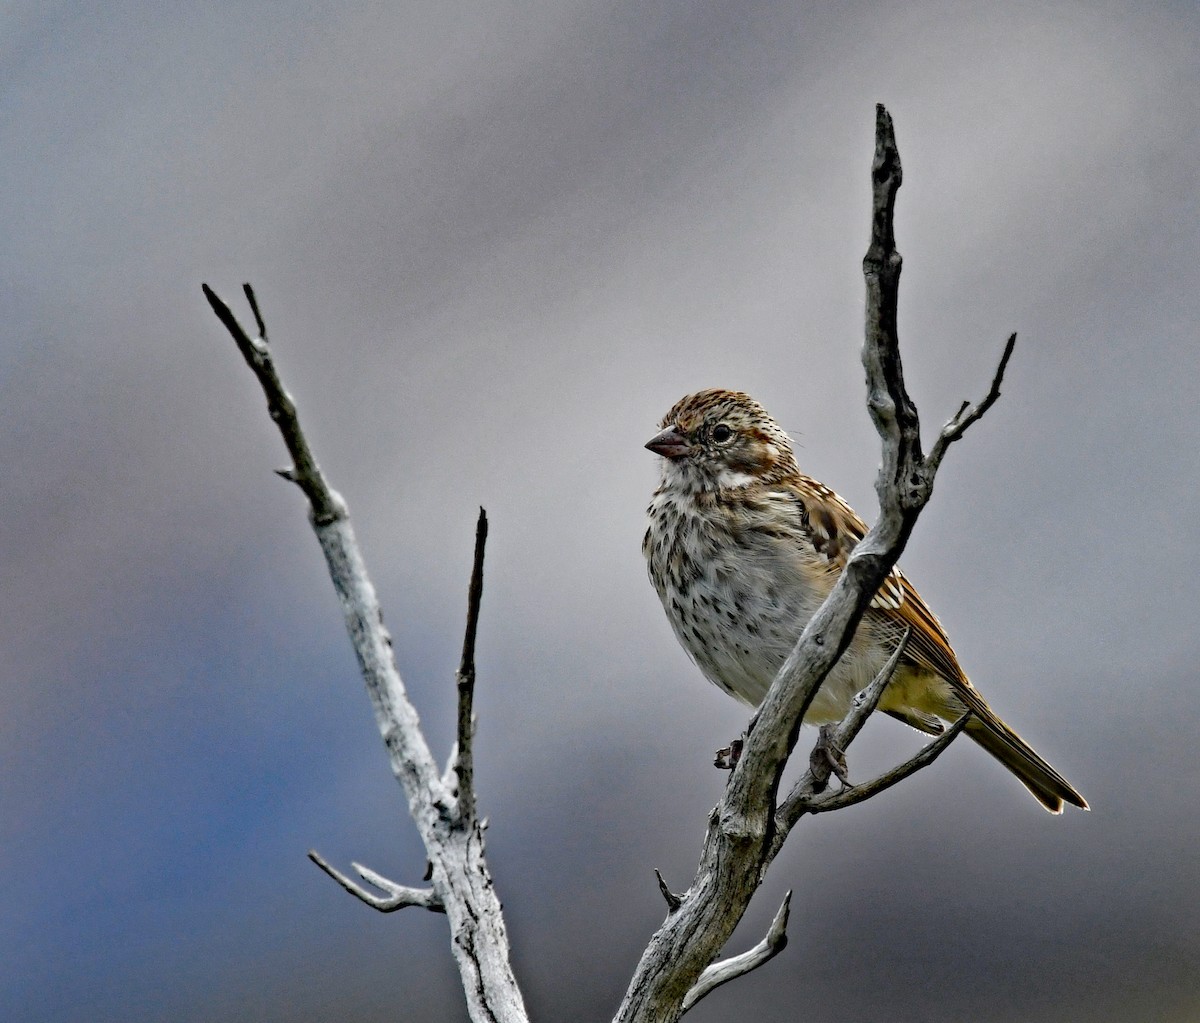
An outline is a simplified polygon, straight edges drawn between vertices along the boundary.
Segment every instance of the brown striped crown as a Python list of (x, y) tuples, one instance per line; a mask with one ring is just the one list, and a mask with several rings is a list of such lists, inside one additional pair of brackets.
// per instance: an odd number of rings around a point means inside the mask
[(718, 389), (707, 389), (687, 396), (678, 401), (661, 421), (662, 432), (646, 445), (664, 456), (664, 476), (697, 489), (719, 489), (780, 481), (798, 472), (790, 439), (758, 402), (741, 392)]

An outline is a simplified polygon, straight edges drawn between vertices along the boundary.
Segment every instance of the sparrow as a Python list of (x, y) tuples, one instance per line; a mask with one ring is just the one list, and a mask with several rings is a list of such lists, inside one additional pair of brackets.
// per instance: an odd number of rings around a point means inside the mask
[[(661, 481), (649, 506), (643, 548), (650, 578), (678, 640), (706, 677), (730, 695), (757, 708), (808, 621), (832, 589), (851, 551), (867, 532), (867, 525), (835, 491), (798, 470), (790, 438), (757, 402), (744, 393), (711, 388), (682, 398), (662, 419), (659, 432), (644, 446), (661, 457)], [(1085, 798), (991, 709), (966, 676), (940, 622), (897, 566), (880, 586), (848, 647), (813, 698), (803, 723), (820, 725), (844, 718), (854, 696), (873, 679), (909, 628), (911, 637), (877, 709), (924, 733), (937, 735), (969, 710), (965, 733), (1009, 770), (1050, 813), (1060, 814), (1066, 802), (1087, 810)]]

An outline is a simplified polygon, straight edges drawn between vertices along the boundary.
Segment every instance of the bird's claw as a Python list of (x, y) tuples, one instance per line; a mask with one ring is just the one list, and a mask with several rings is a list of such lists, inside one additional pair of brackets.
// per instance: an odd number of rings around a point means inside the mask
[(810, 755), (810, 771), (813, 776), (815, 791), (822, 792), (826, 788), (831, 774), (837, 777), (843, 789), (851, 787), (848, 776), (847, 764), (844, 752), (833, 740), (833, 726), (827, 724), (820, 727), (817, 740)]
[(714, 766), (723, 770), (732, 770), (739, 761), (744, 745), (744, 739), (738, 738), (731, 741), (729, 746), (716, 751)]

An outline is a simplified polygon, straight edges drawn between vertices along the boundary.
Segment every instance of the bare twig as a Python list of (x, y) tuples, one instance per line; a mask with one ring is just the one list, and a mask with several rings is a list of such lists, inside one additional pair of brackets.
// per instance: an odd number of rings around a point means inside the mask
[(309, 501), (314, 525), (322, 525), (347, 517), (345, 505), (338, 494), (329, 488), (301, 429), (293, 400), (284, 387), (276, 371), (266, 343), (266, 331), (250, 284), (244, 285), (244, 290), (253, 303), (253, 309), (259, 329), (259, 338), (250, 339), (227, 305), (204, 283), (202, 290), (214, 312), (233, 338), (244, 359), (257, 378), (267, 400), (269, 415), (278, 427), (293, 462), (293, 467), (278, 473), (301, 487)]
[(257, 301), (255, 293), (250, 283), (246, 282), (243, 286), (244, 293), (255, 319), (259, 335), (259, 339), (265, 344), (268, 340), (266, 326)]
[(789, 889), (776, 913), (765, 937), (756, 946), (744, 953), (711, 965), (704, 970), (695, 985), (685, 995), (682, 1004), (684, 1014), (710, 992), (723, 984), (745, 975), (769, 961), (787, 946), (786, 930), (790, 909), (791, 893)]
[(864, 784), (848, 787), (838, 792), (825, 795), (806, 795), (798, 798), (796, 808), (799, 813), (820, 813), (835, 810), (861, 802), (889, 788), (934, 762), (965, 727), (971, 715), (968, 711), (944, 732), (907, 761)]
[[(456, 798), (440, 775), (394, 661), (391, 638), (383, 624), (382, 612), (353, 531), (345, 501), (326, 482), (300, 426), (296, 408), (278, 376), (265, 340), (266, 330), (251, 288), (246, 288), (261, 336), (251, 339), (223, 301), (205, 284), (204, 294), (259, 381), (272, 419), (276, 422), (294, 463), (284, 474), (301, 488), (310, 503), (310, 519), (323, 551), (395, 776), (400, 782), (429, 859), (433, 898), (443, 905), (451, 930), (451, 947), (458, 965), (470, 1018), (477, 1023), (527, 1023), (528, 1017), (509, 960), (509, 945), (501, 907), (485, 860), (482, 824), (455, 812)], [(314, 859), (346, 889), (370, 904), (381, 899)], [(395, 899), (401, 888), (371, 872), (363, 875)], [(468, 641), (473, 652), (474, 625)]]
[(993, 406), (1000, 396), (1000, 390), (1007, 367), (1015, 347), (1017, 334), (1013, 332), (1008, 339), (988, 392), (982, 401), (973, 407), (965, 401), (953, 418), (944, 426), (926, 460), (936, 470), (950, 444), (961, 438), (967, 429), (978, 420)]
[(910, 626), (906, 626), (905, 630), (892, 654), (877, 674), (875, 679), (853, 699), (850, 710), (837, 727), (834, 738), (842, 749), (846, 749), (865, 725), (867, 720), (877, 707), (882, 696), (894, 673), (897, 666), (907, 647), (912, 631)]
[(682, 902), (681, 897), (671, 891), (661, 873), (656, 867), (655, 873), (660, 891), (667, 904), (669, 913), (672, 913), (679, 909)]
[(445, 907), (432, 889), (419, 889), (401, 885), (388, 879), (366, 867), (357, 863), (352, 863), (353, 867), (367, 882), (388, 893), (386, 897), (379, 896), (367, 890), (329, 864), (314, 850), (309, 850), (308, 857), (348, 892), (376, 910), (386, 913), (413, 906), (424, 908), (434, 912), (445, 913)]
[(473, 706), (473, 699), (476, 676), (475, 657), (476, 638), (483, 588), (483, 573), (488, 524), (485, 510), (481, 506), (477, 522), (473, 564), (468, 593), (468, 610), (460, 666), (457, 673), (457, 735), (452, 762), (457, 778), (459, 813), (466, 822), (472, 820), (475, 813), (475, 797), (473, 777), (473, 740), (475, 724)]

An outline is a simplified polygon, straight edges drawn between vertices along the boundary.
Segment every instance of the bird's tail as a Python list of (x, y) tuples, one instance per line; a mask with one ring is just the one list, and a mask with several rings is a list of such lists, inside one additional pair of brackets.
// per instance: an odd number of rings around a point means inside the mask
[(993, 713), (982, 717), (973, 715), (966, 726), (966, 733), (977, 743), (998, 760), (1023, 783), (1048, 811), (1055, 814), (1062, 814), (1065, 802), (1089, 810), (1088, 804), (1084, 797), (1025, 741)]

